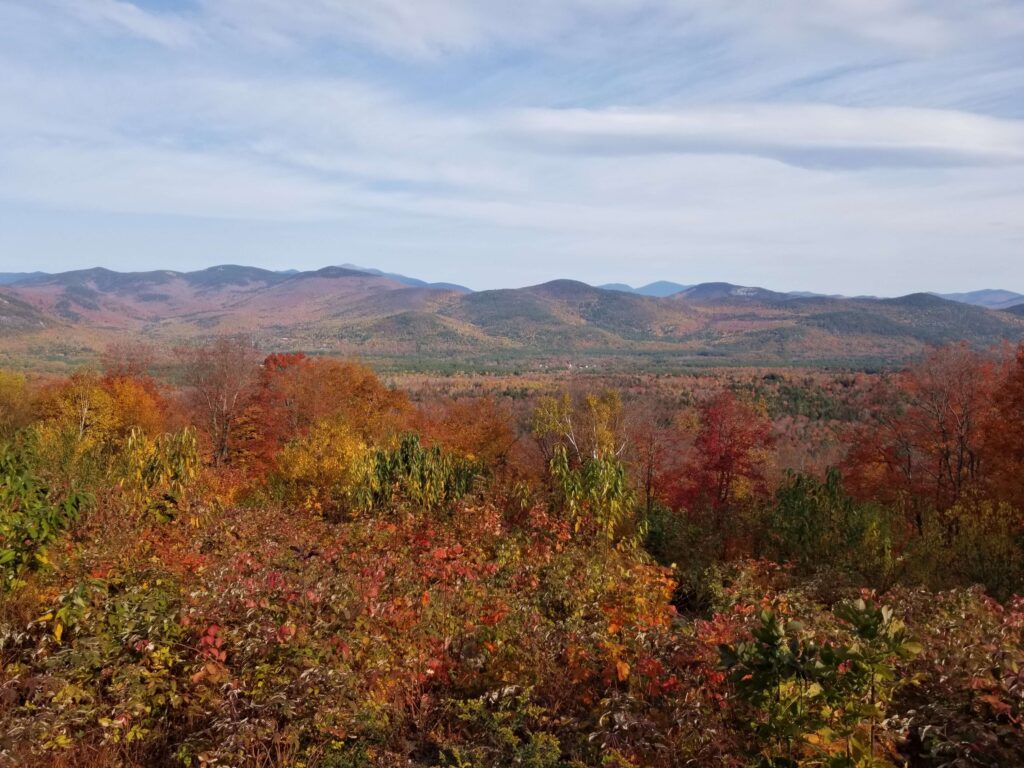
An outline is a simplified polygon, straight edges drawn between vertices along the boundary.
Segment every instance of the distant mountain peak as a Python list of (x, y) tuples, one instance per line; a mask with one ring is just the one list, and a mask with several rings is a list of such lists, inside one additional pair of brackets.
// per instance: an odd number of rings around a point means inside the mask
[(451, 290), (463, 293), (472, 293), (471, 289), (459, 284), (444, 282), (430, 282), (396, 273), (390, 273), (374, 268), (364, 267), (347, 263), (340, 266), (342, 268), (376, 276), (388, 278), (411, 287), (428, 288), (443, 290)]
[(621, 283), (606, 284), (599, 286), (601, 289), (634, 294), (663, 298), (677, 294), (692, 286), (690, 286), (663, 280), (650, 283), (637, 288), (634, 288), (627, 284)]
[(370, 275), (377, 277), (389, 277), (379, 272), (370, 272), (345, 265), (343, 266), (328, 266), (312, 272), (301, 272), (293, 273), (294, 277), (302, 278), (308, 276), (332, 278), (357, 277), (363, 277)]
[(880, 301), (884, 303), (918, 307), (918, 308), (948, 306), (952, 303), (966, 303), (954, 301), (935, 294), (924, 292), (917, 292), (898, 297), (882, 299)]
[(724, 282), (710, 282), (693, 286), (675, 296), (680, 299), (691, 301), (706, 302), (727, 300), (746, 301), (785, 301), (793, 298), (787, 294), (771, 291), (760, 287), (742, 286)]
[(943, 294), (933, 294), (945, 299), (992, 309), (1005, 309), (1024, 304), (1024, 295), (1011, 291), (1000, 289), (983, 289), (975, 291)]
[(559, 298), (591, 298), (600, 294), (601, 290), (581, 281), (566, 279), (557, 279), (522, 289), (534, 293), (553, 296)]

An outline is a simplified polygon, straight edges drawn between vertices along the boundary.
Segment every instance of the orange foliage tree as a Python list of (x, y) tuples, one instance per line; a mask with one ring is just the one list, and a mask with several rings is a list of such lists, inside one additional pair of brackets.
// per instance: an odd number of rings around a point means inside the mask
[(1007, 368), (1005, 375), (995, 391), (993, 398), (993, 407), (985, 435), (985, 454), (989, 463), (989, 480), (994, 496), (1024, 509), (1024, 343), (1022, 343)]
[(329, 421), (341, 422), (358, 438), (369, 443), (385, 441), (398, 432), (408, 423), (412, 408), (404, 394), (385, 385), (368, 366), (352, 361), (308, 357), (301, 353), (268, 355), (260, 368), (253, 394), (242, 420), (243, 444), (248, 460), (259, 466), (269, 466), (280, 449), (291, 440), (304, 436), (318, 423)]
[(853, 487), (860, 495), (891, 502), (913, 502), (917, 527), (923, 525), (921, 504), (940, 510), (951, 508), (971, 487), (976, 487), (983, 475), (983, 437), (985, 424), (990, 421), (990, 412), (996, 381), (995, 366), (992, 360), (973, 351), (965, 344), (954, 344), (934, 350), (922, 361), (899, 376), (894, 384), (887, 381), (876, 394), (869, 417), (859, 428), (844, 467)]
[(503, 467), (518, 438), (513, 427), (513, 420), (509, 410), (490, 396), (446, 400), (420, 408), (417, 430), (429, 441), (438, 442), (451, 451), (495, 469)]

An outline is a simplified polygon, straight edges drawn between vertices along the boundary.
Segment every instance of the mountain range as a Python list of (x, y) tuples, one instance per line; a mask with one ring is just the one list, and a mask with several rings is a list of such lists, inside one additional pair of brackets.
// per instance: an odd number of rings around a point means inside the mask
[[(956, 302), (993, 309), (1005, 309), (1024, 304), (1024, 294), (1000, 289), (984, 289), (976, 291), (953, 293), (932, 293), (936, 296)], [(659, 281), (636, 288), (620, 283), (607, 284), (599, 286), (604, 289), (649, 296), (666, 297), (685, 293), (689, 289), (702, 286), (685, 285), (667, 281)], [(792, 291), (784, 293), (786, 297), (799, 298), (823, 297), (827, 295), (810, 292)], [(839, 295), (830, 295), (831, 298), (849, 298)], [(740, 286), (730, 286), (739, 290), (746, 290)]]
[(1007, 309), (1017, 306), (1024, 305), (1024, 295), (1010, 291), (1002, 290), (985, 289), (976, 291), (963, 293), (939, 294), (942, 298), (992, 309)]
[(22, 273), (6, 273), (0, 272), (0, 285), (11, 284), (33, 278), (38, 277), (44, 277), (48, 273), (38, 272)]
[(453, 283), (434, 283), (349, 265), (310, 271), (278, 272), (245, 266), (225, 265), (194, 272), (158, 271), (123, 273), (101, 268), (0, 278), (0, 363), (25, 365), (39, 358), (56, 363), (86, 360), (113, 340), (136, 337), (171, 345), (224, 333), (253, 333), (265, 348), (345, 354), (416, 364), (547, 366), (602, 360), (643, 360), (652, 365), (677, 366), (714, 362), (763, 363), (842, 361), (898, 361), (919, 353), (925, 346), (963, 339), (978, 347), (1024, 339), (1024, 303), (1013, 305), (1013, 293), (992, 291), (961, 295), (956, 300), (926, 293), (888, 299), (785, 293), (724, 283), (690, 285), (654, 283), (635, 290), (625, 286), (593, 286), (567, 279), (529, 287), (474, 292)]

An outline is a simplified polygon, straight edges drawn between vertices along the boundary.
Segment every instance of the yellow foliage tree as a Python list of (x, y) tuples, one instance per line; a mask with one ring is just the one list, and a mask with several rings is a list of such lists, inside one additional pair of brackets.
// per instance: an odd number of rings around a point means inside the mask
[(323, 514), (329, 518), (336, 518), (352, 511), (357, 505), (357, 491), (367, 477), (370, 470), (372, 456), (370, 448), (340, 420), (318, 421), (306, 435), (288, 445), (279, 453), (275, 482), (286, 502), (302, 504), (307, 510)]
[(0, 370), (0, 440), (8, 438), (18, 429), (28, 423), (29, 417), (27, 383), (23, 374)]
[(565, 448), (571, 459), (578, 463), (591, 459), (614, 457), (620, 456), (625, 447), (621, 397), (616, 391), (608, 390), (600, 393), (587, 393), (575, 401), (567, 392), (558, 397), (544, 397), (539, 400), (533, 419), (532, 430), (546, 460), (550, 461), (559, 445)]
[(150, 437), (166, 431), (166, 419), (160, 398), (153, 387), (143, 380), (126, 377), (116, 377), (105, 380), (104, 387), (114, 401), (115, 412), (123, 428), (129, 432), (137, 428)]
[(151, 440), (141, 429), (133, 428), (124, 446), (118, 471), (120, 476), (119, 483), (129, 504), (133, 507), (154, 513), (158, 519), (169, 520), (182, 507), (186, 491), (199, 475), (201, 463), (195, 432), (190, 427), (175, 433), (162, 434)]
[(124, 426), (119, 416), (114, 398), (102, 387), (97, 377), (90, 374), (76, 374), (64, 384), (45, 393), (39, 404), (40, 420), (34, 425), (33, 430), (42, 466), (60, 471), (61, 477), (85, 483), (95, 480), (106, 465), (108, 457), (120, 447), (120, 438), (124, 436)]

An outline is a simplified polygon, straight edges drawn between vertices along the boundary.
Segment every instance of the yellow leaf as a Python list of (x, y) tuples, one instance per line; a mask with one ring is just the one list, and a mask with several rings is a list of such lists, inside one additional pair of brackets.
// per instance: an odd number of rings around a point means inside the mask
[(54, 624), (53, 634), (56, 641), (60, 643), (63, 635), (64, 627), (62, 623), (58, 621)]

